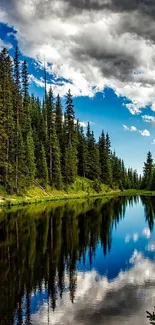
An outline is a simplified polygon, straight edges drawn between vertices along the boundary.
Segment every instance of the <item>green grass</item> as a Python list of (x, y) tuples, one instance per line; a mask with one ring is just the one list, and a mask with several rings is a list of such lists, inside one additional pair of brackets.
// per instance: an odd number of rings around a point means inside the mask
[(134, 189), (130, 189), (128, 190), (121, 191), (120, 190), (119, 195), (124, 196), (138, 195), (151, 196), (155, 196), (155, 191), (140, 190)]
[(108, 196), (121, 196), (142, 195), (155, 196), (155, 192), (150, 191), (138, 190), (134, 189), (121, 191), (117, 190), (112, 190), (106, 184), (101, 184), (101, 190), (99, 193), (94, 190), (94, 182), (88, 179), (80, 177), (77, 177), (75, 181), (72, 185), (68, 185), (65, 189), (61, 190), (53, 189), (48, 185), (45, 190), (38, 185), (32, 185), (23, 195), (17, 196), (16, 194), (12, 195), (7, 195), (2, 187), (0, 185), (0, 206), (8, 206), (21, 205), (23, 206), (28, 204), (37, 203), (48, 201), (52, 201), (77, 198), (78, 199), (87, 197)]
[(31, 186), (23, 195), (18, 196), (15, 194), (11, 195), (7, 195), (2, 187), (0, 189), (0, 206), (6, 206), (23, 205), (42, 202), (47, 201), (51, 201), (69, 199), (76, 198), (76, 199), (84, 197), (91, 197), (96, 196), (103, 195), (107, 194), (110, 190), (108, 186), (107, 185), (101, 184), (101, 192), (97, 193), (94, 189), (94, 182), (88, 179), (83, 178), (81, 177), (77, 177), (74, 183), (66, 187), (65, 190), (58, 190), (53, 188), (53, 189), (49, 186), (47, 186), (45, 190), (39, 186), (35, 185)]

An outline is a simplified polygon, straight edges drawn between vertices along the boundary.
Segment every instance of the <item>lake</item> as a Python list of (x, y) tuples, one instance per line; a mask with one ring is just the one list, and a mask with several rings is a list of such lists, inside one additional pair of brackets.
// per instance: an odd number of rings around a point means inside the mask
[(0, 210), (0, 325), (40, 325), (44, 324), (51, 325), (59, 324), (68, 325), (123, 325), (136, 325), (149, 324), (146, 314), (146, 310), (152, 312), (155, 304), (155, 233), (154, 229), (155, 211), (155, 197), (116, 197), (108, 200), (99, 198), (84, 200), (74, 200), (54, 202), (45, 204), (27, 206), (23, 208), (17, 208)]

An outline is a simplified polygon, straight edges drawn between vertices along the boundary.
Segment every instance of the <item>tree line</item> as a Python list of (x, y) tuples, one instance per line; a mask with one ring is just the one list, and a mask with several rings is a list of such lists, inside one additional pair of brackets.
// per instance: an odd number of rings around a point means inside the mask
[(56, 189), (66, 188), (68, 184), (72, 184), (75, 180), (77, 176), (85, 177), (93, 181), (95, 190), (100, 191), (101, 187), (101, 183), (106, 183), (109, 187), (125, 189), (132, 188), (139, 188), (141, 180), (136, 170), (128, 169), (124, 166), (124, 161), (118, 157), (111, 149), (111, 142), (109, 134), (102, 132), (97, 142), (89, 122), (85, 133), (79, 121), (75, 121), (75, 113), (73, 99), (70, 89), (66, 95), (66, 101), (65, 108), (62, 107), (61, 101), (59, 93), (55, 99), (51, 87), (47, 92), (46, 81), (46, 70), (45, 73), (45, 93), (43, 101), (29, 93), (29, 77), (26, 59), (21, 63), (18, 47), (15, 51), (14, 59), (11, 59), (5, 47), (0, 53), (0, 183), (7, 193), (15, 193), (19, 194), (35, 182), (46, 188), (47, 184)]

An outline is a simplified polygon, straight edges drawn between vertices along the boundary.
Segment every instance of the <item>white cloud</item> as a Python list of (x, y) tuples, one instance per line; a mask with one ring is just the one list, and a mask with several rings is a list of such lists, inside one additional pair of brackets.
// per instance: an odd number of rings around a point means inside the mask
[(80, 126), (81, 126), (85, 128), (88, 126), (88, 122), (84, 121), (83, 122), (79, 122)]
[(145, 238), (149, 239), (151, 235), (150, 229), (148, 228), (144, 228), (142, 233), (144, 237), (147, 237)]
[(54, 314), (51, 309), (48, 310), (48, 304), (44, 303), (40, 310), (31, 315), (31, 321), (33, 325), (42, 325), (47, 324), (47, 318), (49, 321), (49, 325), (61, 325), (59, 324), (70, 325), (72, 324), (77, 325), (81, 324), (86, 325), (93, 325), (97, 320), (97, 324), (120, 325), (124, 324), (129, 325), (133, 324), (140, 325), (148, 325), (148, 320), (146, 317), (146, 310), (153, 311), (149, 308), (153, 308), (155, 296), (154, 288), (155, 278), (155, 262), (144, 258), (142, 254), (136, 250), (135, 250), (130, 260), (132, 266), (129, 270), (120, 272), (116, 278), (110, 281), (105, 276), (101, 276), (94, 270), (90, 272), (77, 272), (77, 285), (74, 304), (70, 303), (70, 298), (68, 290), (68, 278), (65, 276), (66, 286), (62, 301), (58, 296), (57, 303), (57, 307)]
[(134, 242), (137, 242), (139, 238), (139, 237), (138, 233), (134, 233), (133, 235), (126, 235), (125, 239), (125, 243), (129, 243), (132, 239)]
[(123, 105), (126, 106), (128, 108), (129, 112), (133, 115), (137, 115), (141, 113), (141, 110), (138, 103), (137, 104), (133, 102), (134, 103), (130, 103)]
[(131, 264), (135, 264), (140, 261), (142, 260), (142, 254), (143, 253), (139, 252), (135, 249), (133, 254), (129, 261)]
[(148, 136), (146, 137), (150, 136), (150, 132), (149, 131), (145, 129), (146, 130), (141, 131), (140, 129), (139, 132), (142, 136)]
[(139, 130), (134, 126), (129, 127), (123, 124), (123, 127), (125, 131), (138, 132), (143, 136), (148, 136), (146, 137), (150, 136), (150, 132), (149, 131), (145, 129), (146, 130)]
[(124, 130), (134, 132), (138, 131), (136, 127), (133, 126), (129, 127), (123, 124), (123, 126)]
[[(55, 0), (51, 1), (31, 0), (26, 0), (2, 1), (0, 13), (0, 21), (16, 28), (16, 35), (20, 49), (24, 54), (38, 61), (42, 61), (44, 54), (48, 63), (52, 64), (50, 72), (61, 78), (70, 79), (72, 83), (70, 87), (74, 96), (86, 96), (93, 97), (97, 91), (101, 91), (106, 87), (112, 88), (115, 92), (117, 96), (127, 97), (132, 102), (126, 105), (131, 114), (139, 114), (142, 108), (149, 104), (154, 111), (155, 93), (155, 62), (154, 58), (155, 48), (155, 44), (153, 40), (142, 37), (136, 34), (137, 23), (143, 21), (137, 11), (132, 12), (115, 12), (103, 10), (73, 10), (70, 12), (69, 1)], [(55, 84), (55, 91), (60, 93), (62, 97), (68, 89), (68, 83), (64, 82), (63, 86)], [(145, 16), (145, 23), (139, 31), (143, 32), (145, 25), (148, 26), (148, 33), (153, 34), (154, 28), (154, 21), (150, 28), (149, 21)], [(39, 85), (39, 81), (33, 78), (33, 81)], [(102, 1), (99, 6), (102, 8)], [(81, 2), (78, 2), (80, 7)]]
[(152, 143), (153, 144), (155, 144), (155, 138)]
[(136, 242), (137, 242), (139, 238), (138, 233), (135, 233), (133, 236), (133, 241)]
[(9, 43), (4, 42), (0, 37), (0, 52), (4, 47), (8, 49), (12, 48), (12, 45)]
[(155, 242), (151, 242), (151, 244), (150, 242), (146, 248), (146, 250), (153, 252), (155, 252)]
[(142, 117), (143, 121), (151, 124), (155, 125), (155, 117), (153, 116), (147, 115), (143, 115)]

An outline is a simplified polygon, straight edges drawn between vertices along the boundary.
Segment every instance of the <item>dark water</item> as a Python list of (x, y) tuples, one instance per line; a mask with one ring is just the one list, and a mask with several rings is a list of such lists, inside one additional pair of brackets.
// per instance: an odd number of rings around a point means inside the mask
[(129, 325), (149, 324), (146, 315), (146, 310), (152, 311), (155, 304), (155, 234), (154, 230), (155, 210), (155, 197), (134, 197), (130, 198), (122, 197), (117, 197), (105, 203), (102, 199), (63, 202), (40, 205), (6, 211), (0, 210), (0, 325), (22, 324), (29, 325), (54, 324), (73, 325), (98, 325), (102, 324)]

